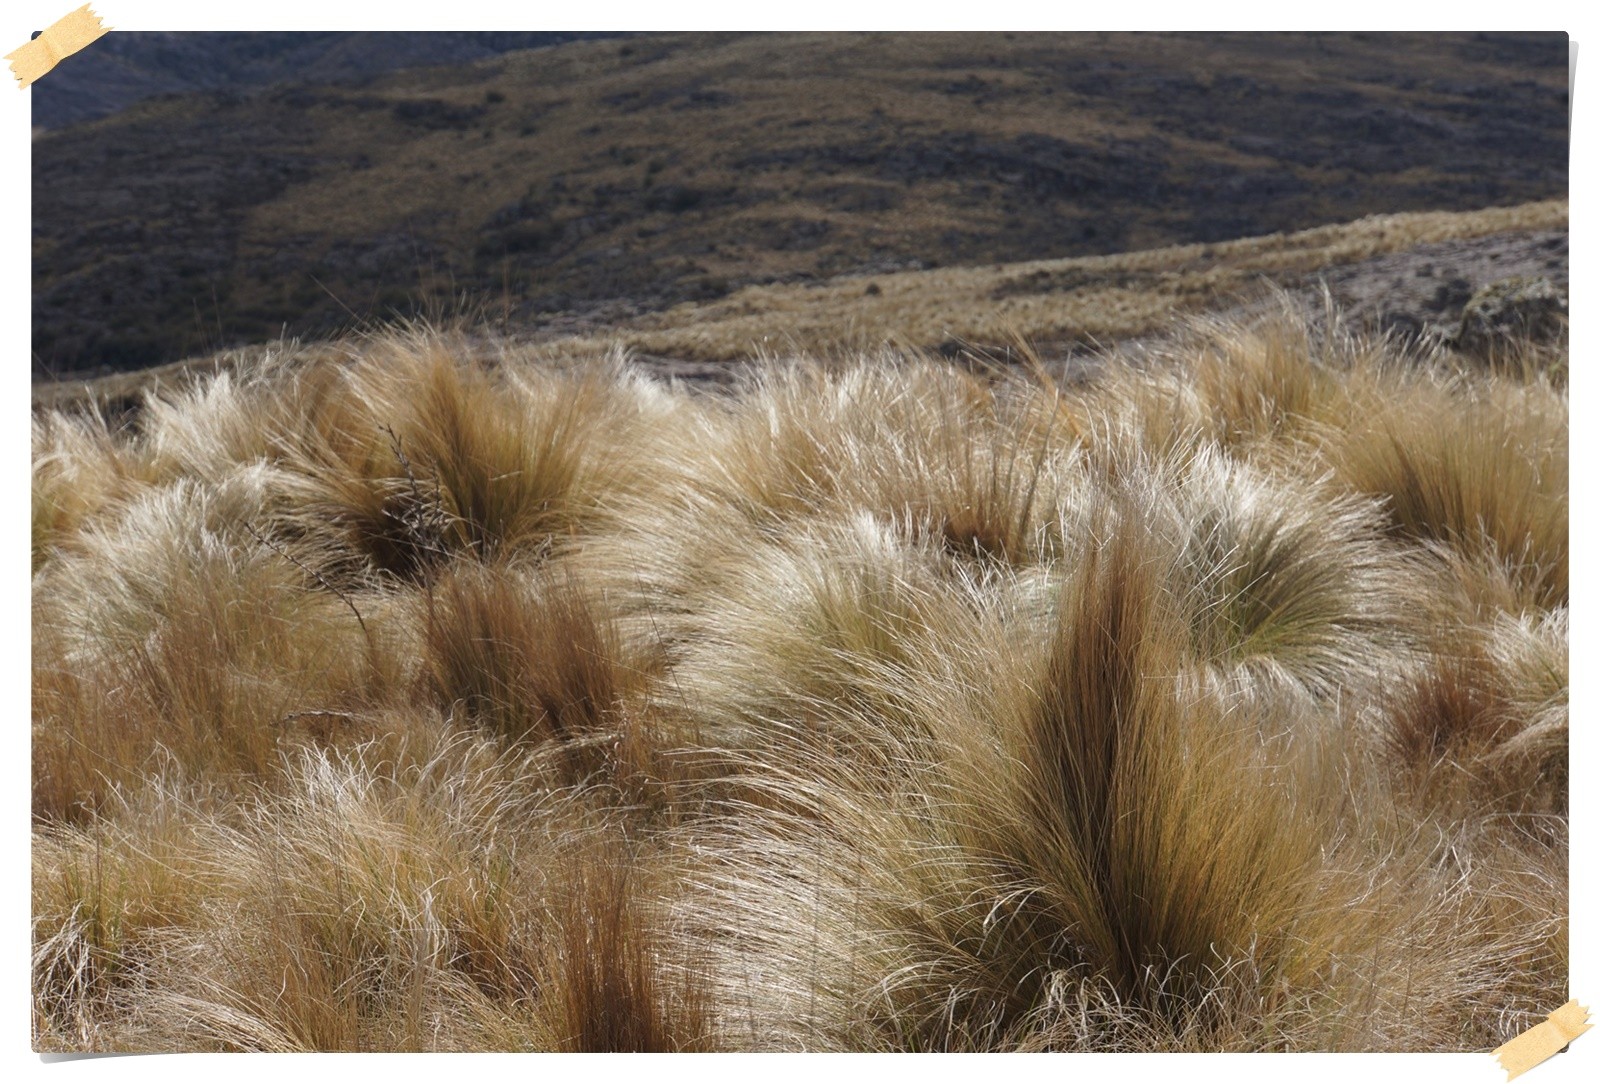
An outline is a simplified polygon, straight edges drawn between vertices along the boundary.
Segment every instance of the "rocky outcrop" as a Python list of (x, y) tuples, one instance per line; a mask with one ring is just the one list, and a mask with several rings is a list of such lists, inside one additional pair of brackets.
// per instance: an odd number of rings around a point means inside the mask
[(1463, 306), (1459, 320), (1454, 325), (1435, 325), (1430, 329), (1442, 344), (1461, 353), (1476, 356), (1490, 356), (1510, 344), (1526, 340), (1547, 341), (1558, 338), (1567, 329), (1568, 299), (1566, 289), (1546, 277), (1517, 276), (1492, 283), (1476, 291)]

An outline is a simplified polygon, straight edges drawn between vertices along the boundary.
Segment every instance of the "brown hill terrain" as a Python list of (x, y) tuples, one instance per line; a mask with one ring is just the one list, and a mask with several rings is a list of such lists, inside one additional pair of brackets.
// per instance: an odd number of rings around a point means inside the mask
[(827, 282), (746, 287), (721, 301), (684, 305), (635, 318), (617, 329), (555, 338), (553, 348), (570, 352), (619, 342), (635, 352), (695, 361), (728, 362), (767, 353), (794, 351), (825, 355), (894, 343), (917, 349), (991, 351), (1021, 342), (1055, 355), (1173, 331), (1176, 316), (1274, 303), (1278, 290), (1307, 299), (1325, 285), (1334, 304), (1361, 325), (1415, 334), (1428, 322), (1448, 322), (1478, 288), (1512, 277), (1544, 277), (1564, 291), (1567, 273), (1566, 202), (1550, 201), (1478, 212), (1389, 215), (1292, 233), (1110, 255), (916, 271), (869, 277), (843, 276)]
[[(1568, 56), (1565, 35), (685, 34), (575, 43), (461, 66), (396, 72), (360, 86), (289, 87), (248, 96), (214, 93), (148, 101), (116, 116), (42, 135), (34, 144), (34, 373), (128, 369), (282, 335), (317, 337), (350, 323), (466, 298), (492, 301), (510, 327), (542, 334), (620, 317), (630, 325), (638, 348), (718, 358), (743, 350), (752, 329), (729, 325), (739, 304), (776, 312), (749, 289), (797, 290), (828, 276), (1082, 257), (1212, 243), (1401, 211), (1466, 210), (1565, 196)], [(1072, 312), (1074, 291), (1051, 279), (974, 287), (1002, 291), (996, 319), (1028, 331), (1040, 306), (1046, 334), (1080, 338), (1094, 322)], [(672, 332), (680, 316), (647, 317), (682, 301), (721, 301), (706, 313), (723, 332)], [(943, 281), (891, 278), (859, 305), (859, 335), (880, 335), (895, 283)], [(990, 334), (948, 314), (916, 325), (916, 339)], [(857, 280), (808, 296), (831, 300), (868, 287)], [(727, 333), (736, 347), (700, 341)]]
[[(1301, 232), (1102, 256), (836, 277), (825, 281), (747, 286), (716, 302), (685, 302), (662, 311), (637, 313), (628, 305), (550, 320), (540, 328), (513, 333), (472, 321), (458, 344), (490, 358), (511, 344), (558, 365), (621, 349), (658, 373), (699, 381), (727, 379), (743, 362), (765, 355), (796, 352), (828, 357), (889, 345), (916, 350), (999, 359), (1024, 342), (1050, 364), (1073, 365), (1111, 346), (1141, 340), (1157, 343), (1183, 330), (1183, 317), (1278, 305), (1282, 296), (1318, 307), (1324, 292), (1353, 326), (1411, 336), (1456, 322), (1473, 293), (1507, 280), (1544, 280), (1564, 297), (1567, 284), (1567, 203), (1549, 201), (1475, 212), (1436, 212), (1381, 216)], [(296, 350), (306, 363), (343, 358), (350, 352), (338, 341), (296, 345), (279, 340), (139, 371), (34, 385), (34, 403), (44, 408), (90, 399), (116, 411), (135, 407), (146, 389), (234, 365), (268, 351)]]

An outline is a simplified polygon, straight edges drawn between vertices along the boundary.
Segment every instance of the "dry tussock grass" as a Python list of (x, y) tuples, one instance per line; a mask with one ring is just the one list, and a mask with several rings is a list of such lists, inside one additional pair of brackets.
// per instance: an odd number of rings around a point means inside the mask
[(1067, 387), (1024, 373), (971, 374), (908, 354), (769, 364), (727, 394), (656, 383), (617, 357), (589, 372), (460, 359), (448, 337), (398, 332), (311, 367), (273, 362), (151, 397), (133, 425), (51, 412), (34, 423), (34, 1039), (48, 1050), (1488, 1049), (1565, 996), (1567, 684), (1565, 386), (1533, 364), (1474, 368), (1285, 319), (1203, 329), (1156, 364), (1109, 361), (1092, 382)]

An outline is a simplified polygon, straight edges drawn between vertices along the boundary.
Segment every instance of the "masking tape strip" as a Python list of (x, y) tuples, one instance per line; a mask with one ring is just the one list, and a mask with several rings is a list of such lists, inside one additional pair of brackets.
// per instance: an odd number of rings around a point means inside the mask
[(87, 3), (85, 5), (56, 21), (39, 35), (19, 48), (5, 55), (21, 88), (25, 88), (53, 69), (60, 61), (83, 49), (109, 31)]
[(1588, 1013), (1575, 999), (1549, 1015), (1546, 1019), (1495, 1050), (1494, 1055), (1508, 1074), (1509, 1081), (1544, 1061), (1561, 1050), (1576, 1037), (1592, 1027), (1588, 1022)]

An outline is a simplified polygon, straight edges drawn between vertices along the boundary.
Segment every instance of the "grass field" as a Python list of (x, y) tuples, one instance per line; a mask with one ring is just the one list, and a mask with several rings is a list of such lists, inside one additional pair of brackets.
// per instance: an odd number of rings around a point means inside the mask
[[(909, 349), (776, 358), (724, 390), (664, 382), (618, 353), (584, 367), (548, 364), (549, 346), (485, 348), (430, 330), (388, 331), (317, 348), (318, 361), (273, 348), (214, 376), (153, 385), (126, 426), (83, 406), (36, 410), (33, 433), (33, 1033), (37, 1050), (1489, 1050), (1567, 999), (1567, 411), (1564, 354), (1510, 350), (1488, 361), (1402, 348), (1283, 312), (1191, 331), (1157, 364), (1109, 359), (1084, 383), (1055, 384), (1039, 365), (975, 372)], [(665, 316), (632, 343), (719, 356), (750, 335), (732, 309), (702, 334)], [(1217, 246), (1220, 259), (1299, 260), (1294, 239)], [(939, 288), (993, 292), (997, 276), (951, 269)], [(898, 303), (889, 278), (872, 303)]]

